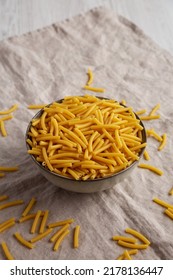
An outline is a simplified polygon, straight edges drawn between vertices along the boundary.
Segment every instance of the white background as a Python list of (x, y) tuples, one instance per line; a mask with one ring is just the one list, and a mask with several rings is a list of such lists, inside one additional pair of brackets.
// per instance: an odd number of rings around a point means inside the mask
[(118, 13), (126, 17), (134, 22), (144, 30), (146, 34), (147, 34), (162, 47), (173, 53), (173, 0), (0, 0), (0, 40), (16, 35), (19, 35), (51, 24), (73, 16), (94, 7), (103, 5), (104, 6), (113, 9)]

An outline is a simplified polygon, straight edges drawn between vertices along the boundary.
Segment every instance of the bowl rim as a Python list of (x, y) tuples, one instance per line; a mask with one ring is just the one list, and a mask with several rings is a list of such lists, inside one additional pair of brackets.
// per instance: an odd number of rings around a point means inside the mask
[[(109, 176), (104, 176), (106, 177), (92, 179), (82, 180), (83, 179), (75, 180), (77, 179), (67, 177), (56, 173), (46, 168), (39, 162), (35, 159), (34, 155), (30, 154), (29, 154), (32, 159), (35, 163), (40, 168), (45, 172), (46, 172), (50, 175), (52, 175), (58, 178), (59, 178), (73, 182), (85, 183), (92, 182), (101, 181), (106, 180), (124, 173), (135, 166), (140, 160), (143, 154), (146, 147), (142, 147), (140, 152), (138, 156), (139, 156), (139, 159), (134, 161), (133, 163), (124, 169), (120, 171)], [(37, 118), (41, 116), (44, 111), (44, 108), (42, 108), (32, 117), (27, 127), (25, 135), (25, 141), (27, 150), (31, 148), (30, 147), (28, 143), (26, 141), (28, 138), (28, 133), (32, 124), (32, 120)], [(147, 143), (147, 136), (145, 127), (139, 116), (133, 111), (136, 117), (140, 122), (139, 124), (143, 127), (142, 134), (142, 139), (143, 139), (142, 143)], [(48, 107), (55, 102), (60, 103), (65, 99), (63, 98), (58, 100), (57, 100), (50, 103), (44, 106), (44, 107)], [(112, 100), (114, 100), (106, 97), (94, 96), (100, 99)], [(120, 104), (125, 107), (127, 107), (127, 106), (117, 101)]]

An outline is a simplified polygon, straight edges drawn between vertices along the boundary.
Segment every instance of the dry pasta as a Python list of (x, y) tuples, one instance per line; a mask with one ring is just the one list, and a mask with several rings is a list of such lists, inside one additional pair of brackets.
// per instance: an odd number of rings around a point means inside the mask
[(15, 220), (11, 221), (5, 224), (4, 226), (0, 227), (0, 233), (10, 228), (14, 225), (15, 225), (15, 221), (13, 221)]
[(5, 111), (0, 111), (0, 115), (4, 115), (9, 114), (14, 111), (18, 108), (18, 105), (16, 104), (14, 105), (9, 109)]
[(150, 160), (150, 158), (149, 153), (145, 150), (143, 154), (143, 155), (146, 161), (147, 159), (147, 161)]
[(13, 201), (5, 203), (0, 205), (0, 210), (10, 207), (23, 204), (24, 203), (23, 200), (15, 200), (17, 201)]
[(42, 219), (39, 231), (40, 234), (43, 233), (45, 228), (46, 224), (48, 218), (49, 210), (46, 210)]
[(7, 246), (6, 242), (2, 242), (1, 244), (3, 251), (5, 255), (8, 260), (14, 260), (14, 258), (9, 250), (8, 246)]
[(130, 228), (126, 228), (125, 232), (131, 234), (136, 237), (142, 241), (146, 244), (149, 245), (150, 243), (150, 241), (143, 235), (137, 231)]
[(151, 111), (149, 114), (149, 116), (153, 116), (160, 107), (160, 104), (157, 104)]
[(5, 128), (4, 121), (0, 121), (0, 126), (1, 132), (3, 137), (6, 137), (7, 136), (7, 132)]
[(3, 195), (1, 196), (0, 197), (0, 201), (3, 201), (8, 199), (9, 197), (7, 195)]
[(86, 84), (83, 88), (90, 91), (99, 92), (103, 93), (105, 90), (106, 89), (101, 88), (91, 87), (87, 85)]
[(145, 249), (149, 246), (146, 244), (136, 244), (130, 243), (120, 240), (118, 241), (118, 245), (121, 245), (119, 246), (135, 249)]
[(163, 171), (151, 165), (141, 163), (141, 164), (138, 165), (138, 167), (142, 168), (147, 169), (161, 176), (162, 174), (163, 176)]
[(53, 248), (54, 251), (57, 251), (61, 243), (64, 239), (70, 232), (67, 228), (60, 236), (55, 243), (54, 247)]
[(159, 151), (163, 149), (165, 147), (167, 139), (167, 136), (165, 132), (162, 137), (162, 141), (159, 147), (158, 148)]
[(173, 205), (170, 204), (164, 201), (157, 198), (154, 198), (153, 201), (154, 202), (166, 208), (173, 208)]
[(65, 230), (69, 228), (69, 224), (65, 224), (62, 228), (57, 231), (50, 239), (51, 242), (53, 242), (58, 239), (58, 238)]
[(124, 241), (131, 243), (136, 243), (137, 240), (134, 238), (123, 236), (114, 236), (111, 238), (115, 241), (121, 240)]
[(20, 233), (16, 232), (15, 234), (14, 232), (14, 237), (23, 245), (28, 248), (31, 249), (35, 247), (34, 244), (33, 244), (30, 242), (26, 240), (22, 237)]
[(35, 104), (30, 104), (32, 105), (28, 105), (28, 109), (40, 109), (44, 108), (47, 104), (37, 104), (39, 105)]
[[(33, 121), (28, 136), (27, 143), (29, 146), (28, 152), (47, 169), (62, 176), (79, 180), (86, 180), (94, 178), (100, 178), (112, 175), (128, 167), (134, 161), (139, 159), (140, 152), (146, 145), (142, 140), (141, 134), (143, 127), (130, 107), (125, 107), (116, 101), (112, 100), (102, 99), (89, 95), (82, 96), (68, 96), (63, 99), (61, 103), (55, 102), (50, 105), (43, 108), (41, 116)], [(118, 153), (116, 155), (109, 155), (113, 153)], [(94, 174), (91, 170), (95, 170)], [(108, 170), (105, 172), (101, 171)]]
[(48, 227), (48, 228), (52, 228), (65, 225), (66, 224), (70, 224), (74, 222), (74, 219), (66, 219), (68, 220), (64, 220), (49, 224)]
[(23, 217), (27, 216), (27, 215), (32, 208), (35, 203), (36, 203), (36, 199), (34, 198), (32, 198), (27, 206), (22, 214)]
[(173, 213), (167, 209), (163, 212), (172, 219), (173, 219)]
[(173, 186), (169, 191), (169, 195), (173, 195)]
[(77, 225), (74, 230), (73, 245), (74, 248), (78, 248), (79, 246), (79, 237), (80, 227), (81, 226)]
[(94, 76), (93, 78), (93, 73), (90, 68), (89, 70), (88, 68), (88, 74), (87, 72), (88, 76), (88, 80), (86, 85), (90, 86), (92, 84)]
[(51, 228), (49, 229), (48, 229), (42, 233), (39, 234), (30, 240), (31, 243), (34, 243), (42, 239), (48, 235), (50, 234), (53, 229)]
[(40, 210), (38, 210), (34, 219), (31, 229), (31, 231), (30, 231), (32, 234), (36, 232), (37, 224), (38, 226), (39, 219), (42, 213), (42, 211)]

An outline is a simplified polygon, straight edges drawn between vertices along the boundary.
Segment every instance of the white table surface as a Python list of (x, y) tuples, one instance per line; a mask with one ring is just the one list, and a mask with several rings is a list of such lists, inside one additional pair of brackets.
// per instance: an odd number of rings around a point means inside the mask
[(28, 0), (30, 1), (22, 0), (0, 0), (0, 40), (16, 35), (18, 35), (35, 30), (86, 11), (97, 6), (104, 6), (113, 9), (118, 13), (126, 17), (135, 23), (144, 30), (147, 35), (148, 35), (162, 47), (173, 53), (173, 10), (173, 0)]

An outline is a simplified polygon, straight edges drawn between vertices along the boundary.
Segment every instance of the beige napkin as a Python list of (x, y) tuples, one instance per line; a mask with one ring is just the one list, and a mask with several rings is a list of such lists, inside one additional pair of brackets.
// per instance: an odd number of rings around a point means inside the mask
[[(14, 232), (19, 231), (26, 239), (30, 240), (32, 236), (29, 232), (32, 222), (28, 221), (22, 224), (17, 224), (9, 230), (0, 234), (0, 242), (6, 241), (15, 259), (115, 259), (125, 250), (111, 240), (113, 235), (125, 235), (124, 231), (128, 226), (144, 234), (151, 242), (151, 246), (145, 250), (139, 251), (137, 255), (133, 256), (134, 259), (173, 259), (173, 242), (172, 235), (173, 221), (163, 214), (163, 208), (151, 201), (155, 196), (173, 204), (173, 198), (167, 194), (172, 185), (172, 125), (173, 107), (172, 103), (173, 87), (173, 58), (158, 46), (149, 38), (133, 23), (111, 11), (101, 8), (97, 8), (86, 13), (31, 33), (9, 39), (0, 43), (0, 110), (4, 110), (15, 104), (19, 104), (19, 109), (15, 112), (12, 120), (6, 121), (7, 137), (0, 137), (0, 165), (10, 166), (19, 164), (20, 170), (15, 173), (8, 174), (0, 180), (0, 194), (9, 195), (9, 200), (24, 199), (25, 205), (8, 208), (0, 211), (0, 222), (12, 217), (19, 218), (25, 206), (33, 196), (37, 198), (37, 203), (33, 211), (50, 209), (48, 223), (73, 217), (76, 221), (71, 225), (69, 236), (65, 239), (57, 252), (52, 251), (52, 244), (48, 241), (49, 237), (37, 243), (35, 249), (29, 250), (18, 243), (13, 236)], [(104, 96), (110, 98), (114, 98), (119, 101), (125, 99), (134, 110), (147, 109), (148, 113), (157, 103), (161, 103), (160, 119), (145, 123), (147, 128), (154, 128), (160, 135), (167, 132), (168, 142), (164, 150), (158, 153), (157, 149), (159, 144), (155, 139), (149, 138), (147, 149), (151, 157), (150, 163), (163, 170), (165, 174), (161, 177), (147, 170), (136, 168), (132, 175), (123, 182), (106, 191), (92, 194), (80, 194), (68, 192), (49, 183), (38, 171), (27, 153), (25, 143), (25, 132), (30, 119), (36, 113), (26, 108), (30, 104), (48, 103), (68, 95), (77, 95), (86, 93), (81, 87), (86, 83), (87, 77), (86, 73), (89, 66), (94, 71), (94, 82), (93, 86), (106, 88)], [(73, 229), (78, 223), (81, 227), (79, 249), (73, 249)], [(0, 247), (0, 259), (5, 258)]]

